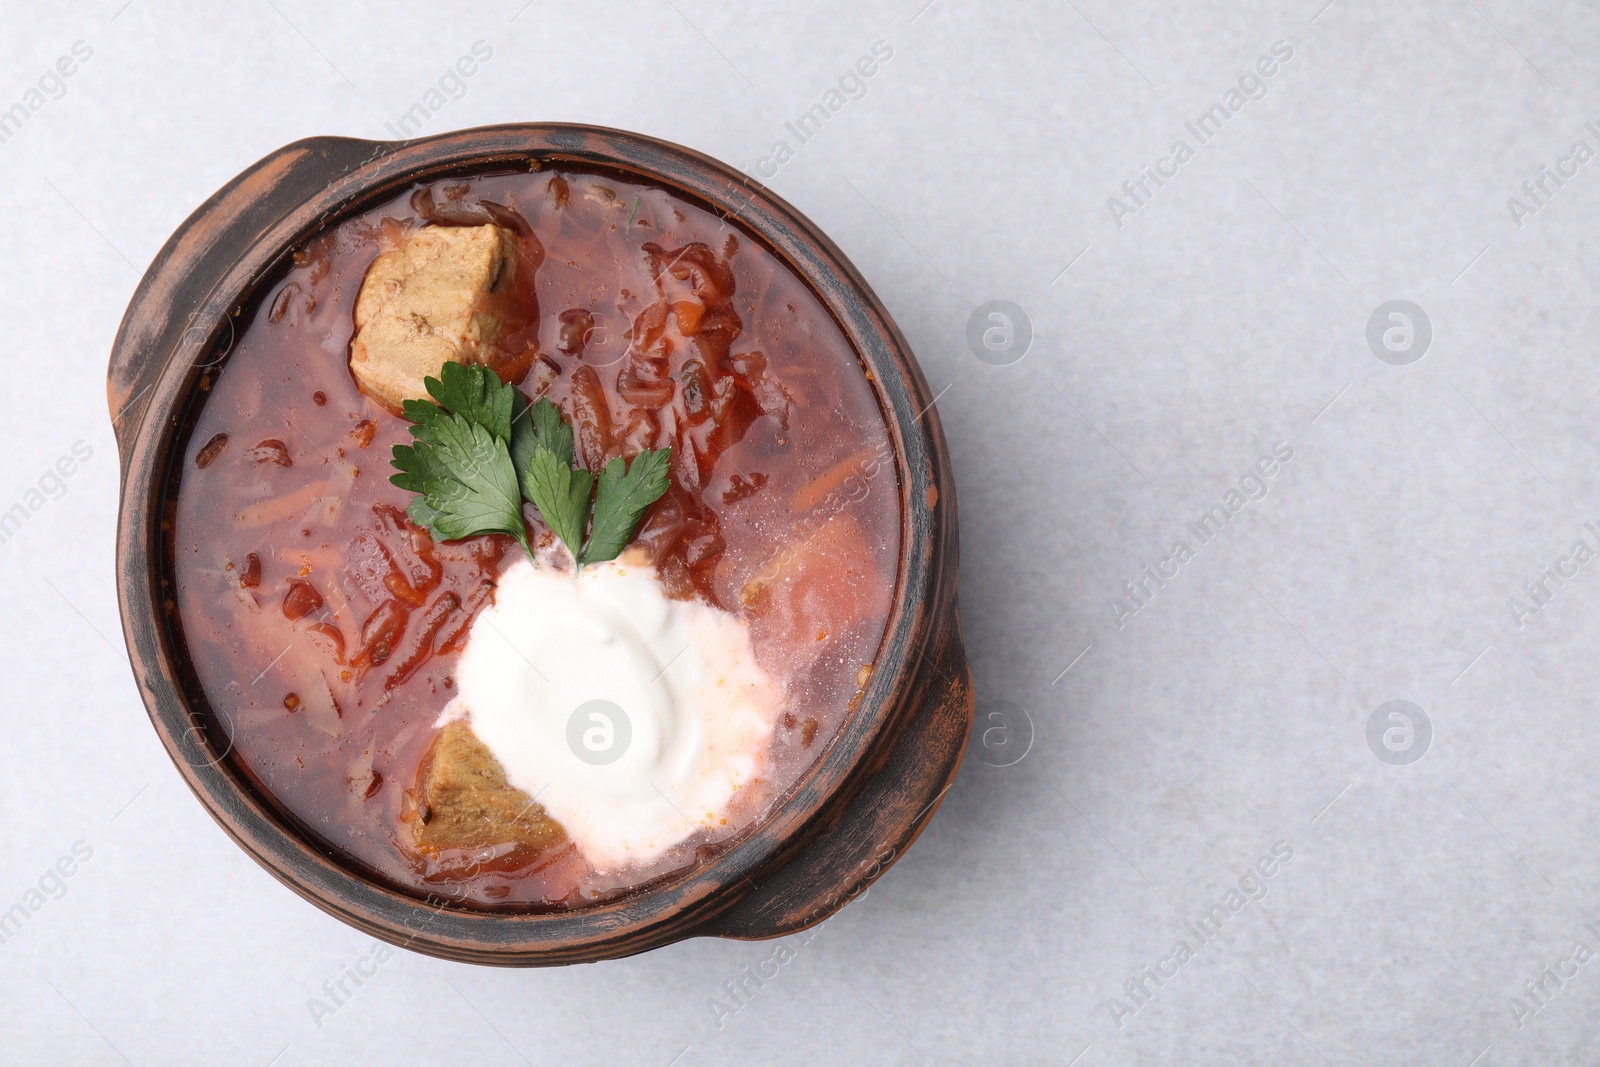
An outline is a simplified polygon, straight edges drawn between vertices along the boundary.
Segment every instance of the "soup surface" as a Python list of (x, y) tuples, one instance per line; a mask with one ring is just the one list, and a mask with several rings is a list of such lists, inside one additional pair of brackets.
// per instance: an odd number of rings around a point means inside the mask
[[(577, 908), (696, 866), (770, 810), (814, 762), (854, 708), (877, 655), (892, 604), (900, 547), (899, 489), (888, 434), (865, 370), (832, 318), (784, 264), (741, 230), (662, 189), (599, 174), (545, 170), (453, 180), (415, 188), (314, 238), (250, 316), (239, 319), (230, 353), (201, 380), (205, 394), (182, 457), (170, 534), (176, 615), (196, 676), (231, 743), (229, 756), (326, 848), (402, 888), (484, 907)], [(572, 840), (536, 851), (509, 846), (421, 849), (418, 828), (433, 815), (422, 796), (425, 767), (453, 716), (458, 664), (509, 568), (531, 566), (520, 544), (503, 534), (438, 541), (406, 515), (414, 495), (391, 484), (391, 448), (410, 443), (410, 422), (358, 389), (350, 364), (357, 296), (375, 260), (428, 227), (465, 227), (498, 225), (516, 241), (516, 283), (491, 369), (530, 399), (549, 397), (576, 429), (576, 464), (596, 473), (611, 459), (671, 447), (670, 487), (645, 513), (627, 554), (670, 601), (737, 626), (777, 702), (757, 759), (715, 818), (637, 862), (599, 862)], [(535, 508), (523, 507), (539, 573), (554, 576), (573, 566)], [(505, 649), (538, 670), (540, 647)]]

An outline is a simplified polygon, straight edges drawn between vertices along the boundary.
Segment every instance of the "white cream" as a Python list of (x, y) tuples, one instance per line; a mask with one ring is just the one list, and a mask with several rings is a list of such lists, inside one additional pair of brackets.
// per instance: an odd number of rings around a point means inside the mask
[(590, 863), (603, 872), (652, 861), (701, 828), (721, 826), (737, 791), (768, 771), (767, 749), (781, 704), (781, 691), (755, 662), (745, 623), (715, 607), (666, 599), (651, 567), (618, 561), (586, 567), (577, 576), (520, 559), (500, 575), (495, 602), (475, 619), (455, 674), (459, 692), (444, 717), (469, 716), (471, 728), (504, 766), (510, 783), (535, 797), (567, 831)]

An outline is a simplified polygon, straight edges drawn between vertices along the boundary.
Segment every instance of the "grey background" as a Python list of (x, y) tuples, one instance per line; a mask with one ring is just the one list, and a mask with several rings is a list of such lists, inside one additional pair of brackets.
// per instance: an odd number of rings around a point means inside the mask
[[(1505, 202), (1600, 120), (1600, 16), (1589, 3), (1486, 0), (985, 4), (969, 0), (741, 5), (659, 0), (626, 4), (326, 5), (295, 0), (217, 5), (107, 2), (6, 9), (0, 43), (0, 109), (12, 105), (79, 39), (94, 55), (0, 152), (0, 317), (7, 335), (0, 511), (20, 501), (78, 440), (93, 454), (0, 550), (5, 691), (0, 785), (0, 911), (18, 902), (77, 841), (93, 855), (0, 951), (0, 1062), (20, 1063), (922, 1064), (1592, 1064), (1600, 1061), (1600, 962), (1591, 960), (1520, 1027), (1508, 999), (1571, 953), (1600, 913), (1594, 699), (1600, 692), (1600, 564), (1589, 564), (1519, 628), (1506, 603), (1600, 519), (1600, 437), (1592, 425), (1600, 160), (1590, 162), (1519, 228)], [(172, 229), (221, 183), (279, 144), (317, 133), (379, 138), (478, 39), (495, 54), (422, 132), (514, 120), (578, 120), (641, 130), (749, 168), (880, 39), (895, 55), (770, 181), (853, 257), (908, 334), (935, 390), (956, 465), (962, 523), (962, 610), (979, 699), (1020, 706), (1036, 730), (1025, 758), (1003, 769), (971, 757), (925, 836), (876, 887), (805, 942), (743, 1009), (715, 1026), (709, 1000), (774, 948), (701, 939), (621, 962), (549, 971), (478, 970), (400, 952), (319, 1027), (307, 1004), (372, 944), (287, 892), (229, 843), (190, 796), (148, 727), (120, 644), (111, 561), (118, 477), (103, 391), (104, 360), (136, 280)], [(1175, 540), (1280, 441), (1294, 458), (1120, 630), (1106, 601)], [(1108, 1002), (1169, 947), (1280, 840), (1294, 853), (1252, 902), (1119, 1027)], [(991, 298), (1022, 306), (1037, 336), (1020, 363), (991, 367), (966, 347), (967, 316)], [(1380, 362), (1364, 340), (1370, 312), (1391, 299), (1414, 300), (1432, 320), (1432, 348), (1409, 367)], [(1432, 721), (1432, 748), (1408, 767), (1381, 762), (1366, 745), (1368, 715), (1394, 698), (1415, 702)], [(1295, 55), (1204, 147), (1184, 129), (1280, 39)], [(1181, 137), (1197, 155), (1120, 229), (1106, 200)]]

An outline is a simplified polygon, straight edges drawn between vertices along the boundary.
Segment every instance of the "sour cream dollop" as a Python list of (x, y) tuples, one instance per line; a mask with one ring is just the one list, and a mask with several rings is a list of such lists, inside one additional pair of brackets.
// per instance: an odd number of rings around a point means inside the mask
[(602, 872), (650, 862), (700, 829), (720, 827), (738, 791), (765, 773), (770, 743), (783, 693), (754, 660), (748, 628), (740, 619), (713, 606), (667, 599), (651, 566), (619, 561), (585, 567), (577, 576), (520, 559), (500, 574), (495, 602), (475, 619), (456, 669), (458, 692), (444, 718), (463, 717), (503, 765), (510, 783), (534, 797), (566, 830), (590, 863)]

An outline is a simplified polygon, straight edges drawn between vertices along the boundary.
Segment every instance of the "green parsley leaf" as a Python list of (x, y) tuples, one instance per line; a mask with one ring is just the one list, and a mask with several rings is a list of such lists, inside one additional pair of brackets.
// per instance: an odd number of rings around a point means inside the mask
[(389, 479), (399, 488), (420, 494), (407, 509), (412, 519), (448, 541), (492, 532), (515, 536), (532, 555), (522, 517), (516, 473), (504, 443), (482, 425), (459, 414), (437, 412), (411, 428), (417, 443), (393, 448), (393, 464), (400, 471)]
[(402, 402), (403, 416), (413, 423), (412, 434), (417, 437), (437, 420), (449, 414), (458, 415), (475, 424), (480, 425), (499, 441), (508, 443), (511, 433), (511, 416), (515, 400), (521, 397), (516, 389), (501, 382), (493, 372), (482, 366), (448, 362), (442, 365), (440, 378), (426, 377), (424, 383), (433, 400), (409, 399)]
[(519, 472), (519, 486), (521, 479), (521, 473), (526, 471), (533, 453), (538, 447), (537, 433), (531, 419), (531, 408), (519, 389), (513, 400), (513, 412), (509, 445), (509, 453), (515, 469)]
[(559, 461), (572, 466), (575, 450), (573, 427), (562, 419), (559, 409), (547, 398), (542, 398), (535, 404), (529, 405), (519, 392), (515, 392), (510, 445), (510, 453), (514, 464), (519, 473), (528, 471), (533, 452), (542, 447), (553, 451)]
[(493, 371), (481, 365), (447, 362), (442, 365), (439, 378), (425, 378), (424, 383), (429, 393), (443, 409), (482, 426), (502, 442), (509, 443), (516, 388), (503, 383)]
[(594, 478), (588, 471), (574, 468), (560, 459), (554, 451), (542, 446), (535, 449), (523, 474), (522, 487), (527, 497), (538, 509), (545, 522), (558, 536), (577, 560), (578, 554), (574, 547), (580, 545), (589, 514)]
[(616, 558), (631, 539), (645, 511), (666, 492), (669, 484), (670, 448), (643, 451), (628, 464), (620, 457), (612, 459), (600, 474), (591, 530), (580, 557), (582, 563), (602, 562)]
[(552, 451), (561, 462), (570, 465), (574, 463), (575, 449), (575, 436), (573, 426), (563, 418), (559, 409), (547, 398), (542, 398), (531, 407), (532, 420), (537, 432), (540, 444)]

